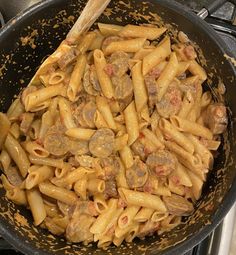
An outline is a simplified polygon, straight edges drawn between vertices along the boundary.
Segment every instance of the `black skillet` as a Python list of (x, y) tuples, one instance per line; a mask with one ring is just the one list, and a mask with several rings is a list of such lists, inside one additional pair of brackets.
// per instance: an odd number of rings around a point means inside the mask
[[(223, 54), (231, 55), (227, 47), (221, 39), (209, 25), (184, 7), (170, 0), (151, 0), (147, 1), (135, 0), (128, 0), (118, 1), (113, 0), (109, 6), (113, 10), (107, 12), (99, 18), (99, 22), (113, 23), (117, 24), (142, 23), (153, 22), (158, 18), (155, 14), (160, 15), (165, 22), (188, 34), (190, 38), (200, 47), (206, 60), (208, 74), (211, 74), (211, 86), (216, 87), (220, 79), (225, 85), (227, 90), (226, 95), (226, 103), (229, 108), (230, 123), (226, 134), (222, 139), (225, 145), (220, 148), (219, 156), (215, 162), (214, 169), (209, 175), (200, 200), (196, 205), (196, 210), (193, 215), (186, 219), (184, 223), (172, 231), (159, 237), (153, 236), (143, 241), (137, 240), (133, 243), (116, 248), (112, 246), (107, 252), (97, 249), (95, 245), (84, 248), (81, 244), (68, 245), (63, 238), (58, 238), (51, 235), (45, 230), (33, 227), (31, 215), (28, 211), (6, 200), (4, 196), (4, 190), (0, 188), (0, 234), (15, 247), (26, 254), (110, 254), (132, 254), (139, 255), (143, 254), (172, 255), (182, 254), (193, 247), (207, 236), (220, 222), (234, 203), (236, 196), (236, 184), (235, 173), (236, 153), (234, 120), (236, 116), (236, 88), (235, 83), (236, 73), (232, 63), (225, 58)], [(44, 57), (53, 52), (65, 36), (72, 24), (71, 19), (66, 19), (70, 16), (78, 17), (85, 4), (86, 0), (44, 0), (10, 21), (0, 32), (0, 111), (6, 111), (13, 99), (19, 92), (22, 87), (26, 86)], [(32, 36), (32, 31), (38, 31), (32, 38), (30, 45), (22, 46), (21, 37)], [(59, 27), (54, 26), (59, 23)]]

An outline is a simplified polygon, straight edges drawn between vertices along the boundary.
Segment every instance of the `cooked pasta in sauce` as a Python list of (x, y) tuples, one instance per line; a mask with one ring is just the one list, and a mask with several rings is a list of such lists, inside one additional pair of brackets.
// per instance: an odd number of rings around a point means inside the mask
[(214, 102), (209, 92), (204, 92), (202, 85), (207, 78), (207, 74), (197, 61), (197, 53), (184, 33), (179, 32), (179, 40), (172, 43), (164, 27), (126, 25), (125, 27), (99, 23), (98, 29), (88, 32), (78, 39), (77, 44), (70, 45), (65, 39), (53, 55), (45, 61), (28, 86), (12, 104), (6, 114), (0, 113), (0, 161), (3, 172), (1, 178), (8, 199), (31, 210), (35, 225), (46, 228), (55, 235), (64, 235), (69, 242), (98, 243), (98, 247), (106, 248), (112, 243), (118, 246), (124, 241), (131, 242), (135, 237), (142, 238), (146, 236), (169, 231), (181, 223), (181, 217), (190, 215), (194, 209), (194, 203), (200, 198), (203, 184), (206, 180), (207, 173), (212, 170), (214, 159), (213, 155), (220, 145), (219, 136), (227, 127), (226, 107), (222, 104)]

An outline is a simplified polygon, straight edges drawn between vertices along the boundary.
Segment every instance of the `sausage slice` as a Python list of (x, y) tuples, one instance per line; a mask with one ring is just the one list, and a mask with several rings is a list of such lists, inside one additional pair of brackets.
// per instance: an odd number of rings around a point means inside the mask
[(114, 142), (115, 140), (113, 131), (107, 128), (103, 128), (98, 130), (97, 130), (91, 138), (89, 142), (89, 149), (92, 154), (96, 157), (105, 158), (111, 155), (113, 151), (114, 147)]
[(138, 188), (143, 186), (146, 182), (148, 178), (149, 172), (148, 174), (148, 169), (145, 163), (144, 163), (137, 157), (132, 167), (127, 169), (126, 172), (126, 176), (127, 182), (130, 188)]

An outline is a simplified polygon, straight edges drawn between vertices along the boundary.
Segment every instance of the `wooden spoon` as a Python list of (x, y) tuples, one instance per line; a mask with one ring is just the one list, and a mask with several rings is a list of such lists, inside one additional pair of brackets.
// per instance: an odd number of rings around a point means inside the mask
[(92, 25), (103, 12), (104, 11), (111, 0), (89, 0), (87, 4), (82, 12), (80, 16), (74, 25), (71, 29), (66, 38), (67, 40), (68, 41), (72, 43), (76, 42), (76, 41), (81, 34), (88, 31)]
[(29, 85), (36, 85), (40, 84), (40, 81), (39, 76), (45, 72), (51, 66), (56, 62), (67, 52), (71, 49), (78, 39), (81, 34), (88, 31), (93, 24), (96, 20), (103, 12), (111, 0), (89, 0), (87, 3), (80, 16), (77, 20), (76, 22), (67, 35), (66, 40), (63, 41), (53, 54), (50, 55), (41, 65), (34, 76), (31, 80)]

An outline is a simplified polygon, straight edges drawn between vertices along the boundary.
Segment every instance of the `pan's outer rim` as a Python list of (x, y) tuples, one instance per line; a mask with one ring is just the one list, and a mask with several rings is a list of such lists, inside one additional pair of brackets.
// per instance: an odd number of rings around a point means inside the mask
[[(207, 236), (222, 220), (233, 205), (236, 199), (236, 180), (234, 179), (232, 186), (225, 197), (221, 205), (218, 209), (214, 215), (212, 219), (212, 224), (206, 226), (202, 229), (196, 234), (190, 237), (181, 243), (166, 250), (163, 255), (177, 255), (176, 251), (180, 252), (181, 254), (186, 252), (192, 248), (207, 237)], [(207, 33), (210, 38), (214, 40), (217, 45), (221, 50), (223, 54), (232, 55), (228, 47), (221, 37), (203, 20), (202, 20), (188, 9), (184, 6), (171, 0), (155, 0), (161, 5), (170, 9), (174, 11), (178, 11), (186, 18), (192, 22), (195, 26), (199, 27)], [(3, 237), (12, 245), (18, 250), (25, 253), (29, 255), (33, 254), (38, 255), (51, 255), (51, 253), (42, 250), (28, 243), (20, 241), (13, 231), (8, 231), (8, 225), (4, 223), (5, 222), (0, 218), (0, 232)], [(51, 5), (52, 3), (61, 0), (42, 0), (19, 14), (8, 22), (0, 31), (0, 42), (2, 37), (11, 32), (15, 25), (19, 22), (23, 21), (41, 9)], [(234, 73), (236, 78), (236, 72), (235, 68), (231, 62), (229, 62)], [(154, 255), (156, 251), (149, 253)]]

